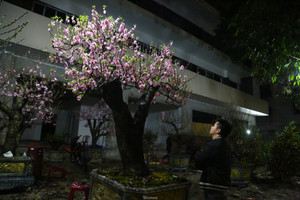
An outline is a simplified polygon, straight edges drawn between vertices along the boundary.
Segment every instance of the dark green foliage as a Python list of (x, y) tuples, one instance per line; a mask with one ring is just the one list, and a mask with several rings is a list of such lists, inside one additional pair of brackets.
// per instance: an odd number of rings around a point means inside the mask
[(221, 41), (219, 47), (231, 57), (236, 62), (243, 63), (250, 67), (252, 71), (252, 75), (257, 78), (260, 82), (264, 82), (275, 83), (279, 85), (282, 93), (289, 96), (294, 101), (295, 105), (299, 104), (299, 96), (298, 94), (300, 81), (300, 77), (299, 73), (300, 69), (300, 11), (299, 13), (300, 6), (297, 0), (249, 0), (236, 11), (230, 19), (226, 19), (220, 27), (217, 36)]
[(169, 149), (171, 154), (179, 156), (188, 155), (190, 156), (190, 159), (193, 159), (196, 152), (201, 150), (205, 145), (210, 138), (198, 136), (190, 134), (177, 134), (179, 135), (173, 134), (175, 135), (170, 135), (168, 136), (169, 140), (170, 149)]
[(292, 79), (292, 75), (298, 70), (298, 59), (300, 56), (300, 36), (299, 38), (300, 31), (299, 24), (300, 14), (296, 5), (292, 1), (278, 0), (274, 1), (270, 0), (251, 0), (241, 7), (231, 20), (228, 26), (228, 31), (230, 34), (226, 37), (230, 37), (228, 41), (236, 47), (236, 51), (232, 52), (232, 56), (235, 56), (242, 61), (250, 60), (252, 62), (253, 74), (261, 80), (275, 82), (280, 74), (291, 74), (291, 77), (286, 77)]
[(150, 153), (153, 149), (155, 143), (158, 137), (159, 136), (150, 130), (146, 130), (143, 136), (143, 143), (144, 153)]
[(250, 130), (252, 134), (247, 134), (245, 128), (241, 126), (239, 127), (234, 127), (231, 134), (228, 137), (229, 142), (231, 146), (232, 154), (232, 162), (236, 164), (247, 164), (251, 163), (257, 165), (265, 164), (263, 163), (268, 156), (268, 143), (264, 142), (261, 135), (256, 127), (252, 127)]
[(270, 148), (270, 152), (269, 167), (274, 177), (284, 181), (288, 180), (291, 177), (295, 175), (299, 172), (300, 162), (300, 133), (297, 129), (293, 120), (289, 125), (287, 125), (282, 133), (277, 133), (275, 139), (272, 143)]
[(48, 145), (49, 144), (53, 150), (58, 150), (60, 146), (61, 147), (65, 142), (65, 138), (67, 137), (67, 134), (48, 134), (46, 140)]

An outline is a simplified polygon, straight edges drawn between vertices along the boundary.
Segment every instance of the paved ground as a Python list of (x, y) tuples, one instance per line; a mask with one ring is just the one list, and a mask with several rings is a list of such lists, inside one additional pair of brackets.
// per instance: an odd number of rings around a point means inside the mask
[[(35, 185), (24, 190), (17, 190), (7, 191), (0, 193), (0, 200), (64, 200), (68, 199), (69, 189), (73, 181), (84, 182), (89, 182), (89, 173), (83, 171), (77, 166), (69, 162), (55, 163), (44, 162), (43, 169), (43, 176), (39, 179), (37, 181)], [(244, 187), (235, 186), (230, 188), (228, 192), (229, 196), (228, 200), (238, 199), (243, 200), (247, 198), (255, 198), (255, 200), (300, 200), (300, 178), (296, 178), (290, 183), (282, 183), (274, 181), (267, 173), (262, 172), (256, 176), (256, 177), (251, 183)], [(47, 181), (47, 165), (52, 165), (67, 168), (67, 180), (51, 182)], [(202, 199), (202, 191), (195, 187), (191, 189), (189, 200), (198, 200)], [(113, 162), (103, 162), (101, 166), (115, 166), (121, 164), (118, 162)], [(76, 193), (75, 200), (84, 199), (83, 193)], [(88, 165), (89, 170), (97, 167), (94, 165)]]

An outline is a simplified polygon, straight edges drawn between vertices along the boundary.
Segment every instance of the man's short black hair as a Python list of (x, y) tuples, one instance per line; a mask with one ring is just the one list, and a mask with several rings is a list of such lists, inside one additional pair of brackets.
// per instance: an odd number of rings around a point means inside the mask
[(223, 119), (218, 119), (214, 121), (214, 123), (218, 122), (218, 123), (217, 127), (222, 130), (221, 131), (219, 134), (223, 137), (226, 138), (230, 133), (232, 128), (230, 124), (227, 120)]

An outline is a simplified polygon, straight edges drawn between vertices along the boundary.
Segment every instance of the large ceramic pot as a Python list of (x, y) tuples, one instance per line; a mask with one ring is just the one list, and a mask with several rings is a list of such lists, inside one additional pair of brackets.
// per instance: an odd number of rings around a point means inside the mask
[(90, 163), (99, 164), (103, 163), (102, 162), (103, 155), (104, 153), (104, 149), (96, 148), (91, 148), (91, 146), (88, 150), (88, 156), (90, 159)]
[(182, 183), (172, 184), (146, 188), (128, 187), (99, 174), (97, 174), (97, 169), (91, 171), (90, 194), (89, 199), (92, 200), (140, 200), (149, 199), (158, 200), (156, 199), (163, 200), (188, 200), (188, 194), (191, 183), (190, 181), (186, 181)]
[(187, 155), (179, 155), (169, 154), (168, 157), (168, 162), (170, 166), (170, 169), (173, 171), (186, 171), (188, 169), (189, 165), (189, 156)]
[(5, 167), (1, 167), (0, 180), (0, 191), (5, 190), (22, 187), (26, 187), (30, 186), (34, 184), (34, 177), (32, 172), (33, 166), (32, 168), (33, 159), (30, 157), (21, 157), (19, 158), (0, 158), (0, 165), (8, 167), (9, 172), (5, 170)]
[(246, 185), (248, 184), (250, 180), (253, 167), (253, 164), (235, 164), (237, 165), (232, 165), (231, 170), (231, 184), (234, 185)]
[(46, 150), (45, 153), (46, 151), (46, 156), (49, 161), (52, 162), (63, 162), (65, 158), (64, 152), (59, 150)]

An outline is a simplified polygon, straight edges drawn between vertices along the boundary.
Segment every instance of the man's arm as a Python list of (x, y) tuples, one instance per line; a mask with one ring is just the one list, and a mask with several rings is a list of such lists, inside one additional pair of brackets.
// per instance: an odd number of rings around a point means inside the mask
[(202, 150), (197, 152), (195, 156), (195, 163), (197, 168), (200, 169), (201, 169), (210, 163), (209, 161), (215, 159), (218, 150), (214, 144), (210, 142), (210, 143), (207, 144)]

